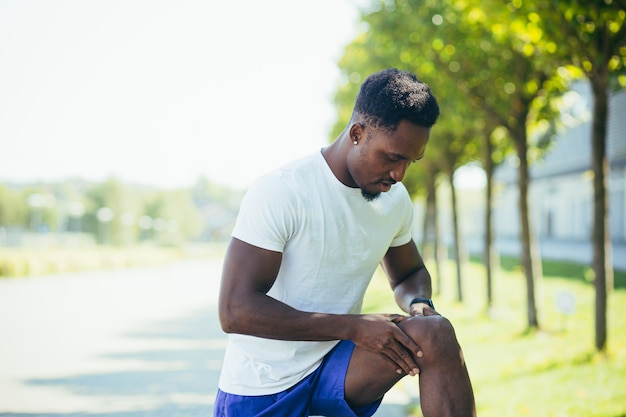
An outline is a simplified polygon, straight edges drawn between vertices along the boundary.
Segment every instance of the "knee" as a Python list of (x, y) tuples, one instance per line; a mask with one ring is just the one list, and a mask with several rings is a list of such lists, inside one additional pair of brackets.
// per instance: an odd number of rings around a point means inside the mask
[(432, 316), (422, 317), (418, 316), (405, 320), (406, 326), (404, 330), (418, 345), (422, 350), (424, 355), (422, 359), (425, 363), (433, 364), (439, 362), (449, 363), (452, 361), (456, 362), (461, 355), (462, 358), (461, 350), (453, 327), (449, 320), (442, 316)]

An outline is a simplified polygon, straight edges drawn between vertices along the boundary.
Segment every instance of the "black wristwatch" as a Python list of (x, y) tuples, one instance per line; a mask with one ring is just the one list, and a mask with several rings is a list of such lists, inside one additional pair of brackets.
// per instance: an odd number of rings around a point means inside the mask
[(434, 310), (434, 305), (431, 299), (419, 297), (417, 297), (412, 299), (409, 305), (409, 310), (413, 304), (418, 303), (422, 303), (426, 304), (431, 308)]

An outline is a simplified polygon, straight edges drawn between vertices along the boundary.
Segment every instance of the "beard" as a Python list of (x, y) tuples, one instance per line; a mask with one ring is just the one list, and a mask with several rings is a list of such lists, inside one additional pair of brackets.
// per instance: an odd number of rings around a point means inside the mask
[(381, 193), (379, 192), (372, 192), (368, 191), (364, 188), (361, 188), (361, 193), (364, 199), (368, 202), (374, 201), (375, 200), (379, 197)]

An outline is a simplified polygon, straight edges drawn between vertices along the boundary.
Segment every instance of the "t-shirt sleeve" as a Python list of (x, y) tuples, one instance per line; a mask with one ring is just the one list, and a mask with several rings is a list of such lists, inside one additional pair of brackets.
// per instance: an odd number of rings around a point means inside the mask
[(403, 184), (399, 183), (395, 185), (401, 185), (402, 190), (402, 197), (404, 205), (403, 204), (404, 209), (402, 213), (402, 218), (403, 220), (399, 229), (398, 233), (391, 242), (390, 247), (396, 247), (401, 246), (409, 242), (412, 238), (412, 232), (414, 216), (413, 205), (411, 201), (410, 196), (407, 191)]
[(275, 172), (261, 177), (252, 183), (242, 201), (232, 236), (249, 244), (265, 249), (278, 252), (282, 252), (286, 243), (292, 235), (295, 228), (295, 207), (297, 203), (293, 194), (285, 183), (280, 172)]

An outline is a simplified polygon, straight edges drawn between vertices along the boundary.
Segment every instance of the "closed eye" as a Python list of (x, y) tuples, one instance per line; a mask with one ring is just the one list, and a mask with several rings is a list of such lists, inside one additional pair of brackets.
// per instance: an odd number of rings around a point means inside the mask
[(422, 159), (424, 156), (423, 154), (417, 158), (413, 160), (408, 160), (410, 159), (406, 157), (399, 154), (386, 154), (386, 159), (391, 162), (396, 163), (394, 162), (405, 161), (409, 161), (409, 163), (413, 163), (418, 161)]

